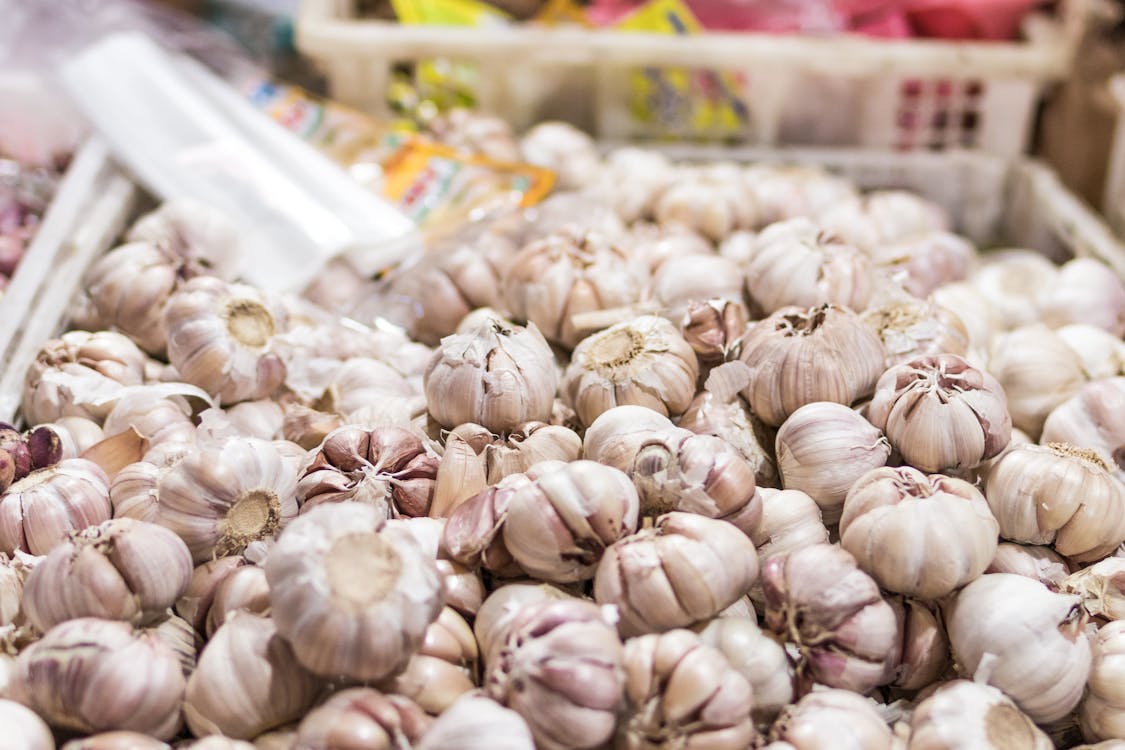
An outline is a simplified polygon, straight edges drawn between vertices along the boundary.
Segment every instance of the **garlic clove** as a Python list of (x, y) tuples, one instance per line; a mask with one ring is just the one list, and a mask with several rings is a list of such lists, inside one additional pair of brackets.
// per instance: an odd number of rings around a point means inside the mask
[(318, 750), (322, 748), (361, 748), (373, 750), (394, 750), (413, 746), (424, 735), (430, 724), (428, 717), (413, 701), (398, 695), (385, 695), (371, 688), (351, 688), (335, 693), (325, 702), (308, 713), (299, 724), (292, 750)]
[(42, 556), (64, 541), (68, 533), (101, 523), (110, 518), (109, 483), (105, 474), (93, 461), (78, 458), (65, 460), (53, 466), (33, 472), (10, 486), (0, 497), (0, 551), (11, 553), (16, 549)]
[(829, 533), (822, 519), (822, 512), (813, 499), (805, 493), (795, 490), (779, 490), (766, 488), (760, 491), (763, 502), (762, 518), (758, 525), (750, 530), (749, 535), (756, 548), (761, 562), (774, 555), (783, 554), (808, 546), (829, 543)]
[(264, 569), (257, 565), (245, 565), (235, 569), (220, 582), (214, 591), (214, 596), (208, 609), (204, 630), (207, 637), (211, 637), (233, 611), (246, 611), (254, 614), (269, 615), (271, 607), (270, 591)]
[(5, 743), (11, 747), (23, 750), (54, 750), (55, 744), (48, 726), (35, 712), (13, 701), (0, 698), (0, 725), (5, 729)]
[(757, 723), (770, 723), (784, 707), (793, 701), (795, 675), (784, 649), (773, 635), (761, 630), (757, 624), (756, 615), (744, 616), (728, 616), (724, 615), (709, 622), (699, 633), (703, 643), (719, 650), (727, 659), (731, 667), (739, 672), (751, 685), (753, 697), (752, 716)]
[(483, 696), (469, 694), (462, 697), (438, 717), (418, 745), (418, 750), (535, 750), (534, 740), (526, 722), (519, 714)]
[(507, 519), (511, 501), (517, 490), (532, 481), (524, 474), (514, 474), (474, 496), (456, 508), (444, 527), (442, 537), (442, 549), (453, 561), (473, 569), (481, 567), (498, 575), (518, 575), (522, 573), (505, 544), (502, 532)]
[(443, 600), (445, 604), (465, 616), (475, 616), (482, 604), (485, 594), (484, 585), (479, 574), (463, 565), (447, 558), (446, 551), (442, 545), (442, 537), (446, 523), (446, 520), (424, 517), (396, 520), (398, 525), (407, 530), (422, 550), (436, 561), (437, 568), (443, 580)]
[(478, 671), (479, 651), (472, 629), (464, 619), (451, 608), (445, 607), (436, 621), (428, 627), (421, 647), (408, 663), (404, 671), (381, 684), (385, 691), (411, 699), (426, 713), (437, 717), (463, 695), (477, 687), (474, 679)]
[(1079, 721), (1084, 737), (1091, 742), (1100, 740), (1121, 739), (1125, 733), (1125, 696), (1122, 691), (1123, 677), (1120, 656), (1125, 648), (1125, 623), (1112, 622), (1099, 629), (1092, 639), (1093, 659), (1086, 693), (1079, 710)]
[(1016, 747), (1032, 750), (1051, 750), (1054, 746), (1046, 734), (1033, 723), (1004, 693), (986, 684), (964, 680), (955, 680), (944, 684), (918, 704), (911, 717), (906, 750), (956, 750), (969, 747), (991, 748)]
[(740, 341), (745, 332), (749, 314), (742, 302), (736, 299), (712, 298), (690, 302), (680, 320), (680, 330), (682, 335), (695, 352), (700, 363), (713, 365), (737, 356)]
[(296, 725), (290, 724), (288, 726), (266, 732), (261, 734), (253, 740), (253, 744), (256, 750), (292, 750), (296, 737)]
[(1071, 572), (1071, 567), (1068, 561), (1049, 547), (1043, 546), (1022, 545), (1009, 542), (1001, 542), (992, 561), (985, 573), (1008, 573), (1020, 575), (1039, 581), (1052, 591), (1060, 591)]
[(464, 425), (453, 430), (446, 439), (440, 463), (435, 476), (434, 497), (430, 509), (430, 515), (438, 518), (448, 517), (453, 510), (475, 495), (487, 488), (489, 484), (487, 473), (487, 460), (483, 450), (477, 450), (472, 443), (457, 433)]
[(669, 257), (660, 264), (649, 283), (645, 297), (667, 312), (665, 316), (674, 321), (678, 321), (693, 304), (711, 300), (734, 303), (741, 307), (743, 286), (739, 267), (732, 261), (719, 255), (707, 254), (703, 255), (684, 255)]
[(952, 665), (948, 640), (937, 605), (905, 597), (890, 600), (901, 620), (902, 644), (900, 663), (896, 669), (893, 685), (903, 690), (920, 690), (936, 682), (951, 669)]
[(769, 737), (774, 742), (787, 743), (796, 750), (842, 750), (846, 748), (858, 750), (891, 750), (894, 746), (891, 732), (870, 701), (848, 690), (826, 689), (812, 691), (794, 704), (786, 707), (770, 729)]
[(176, 612), (191, 624), (194, 629), (201, 633), (205, 632), (206, 621), (217, 590), (224, 579), (240, 567), (249, 564), (241, 554), (212, 559), (197, 566), (193, 571), (187, 587), (175, 605)]
[(652, 436), (671, 430), (674, 426), (667, 416), (653, 409), (636, 405), (623, 405), (608, 409), (591, 422), (583, 438), (583, 455), (588, 459), (625, 471), (630, 468), (642, 444)]
[(678, 426), (692, 431), (698, 434), (713, 435), (721, 438), (734, 447), (753, 467), (757, 485), (762, 488), (779, 486), (779, 478), (772, 454), (766, 446), (772, 447), (773, 440), (759, 420), (754, 417), (745, 403), (736, 393), (727, 398), (706, 388), (698, 394), (678, 421)]
[(162, 642), (176, 655), (179, 660), (185, 679), (189, 678), (195, 668), (198, 654), (203, 644), (203, 640), (191, 625), (185, 619), (169, 613), (168, 618), (157, 624), (144, 629)]
[(1055, 330), (1056, 335), (1078, 356), (1084, 375), (1091, 381), (1115, 377), (1125, 374), (1125, 343), (1118, 337), (1101, 328), (1086, 323), (1077, 323), (1064, 326)]

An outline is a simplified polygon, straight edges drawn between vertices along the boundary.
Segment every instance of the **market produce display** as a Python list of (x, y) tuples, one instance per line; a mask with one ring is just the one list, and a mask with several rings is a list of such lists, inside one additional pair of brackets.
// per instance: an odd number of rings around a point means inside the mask
[(94, 262), (66, 333), (45, 343), (26, 375), (21, 424), (0, 431), (0, 747), (53, 748), (480, 750), (788, 750), (1118, 747), (1125, 739), (1125, 685), (1119, 668), (1125, 600), (1125, 286), (1106, 265), (1084, 257), (1057, 266), (1028, 248), (983, 249), (958, 236), (943, 208), (904, 190), (861, 192), (842, 178), (809, 166), (674, 163), (656, 152), (624, 147), (603, 157), (589, 137), (551, 122), (516, 140), (500, 126), (464, 116), (444, 122), (449, 140), (471, 145), (475, 132), (560, 175), (558, 191), (536, 208), (492, 214), (375, 281), (334, 265), (336, 285), (312, 278), (306, 295), (275, 295), (239, 282), (229, 255), (237, 234), (207, 207), (169, 203), (138, 219), (119, 246)]

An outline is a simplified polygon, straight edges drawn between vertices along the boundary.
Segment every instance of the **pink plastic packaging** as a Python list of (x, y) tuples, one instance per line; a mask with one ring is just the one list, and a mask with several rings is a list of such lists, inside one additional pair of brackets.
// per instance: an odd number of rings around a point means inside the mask
[(907, 15), (916, 32), (922, 36), (947, 39), (1009, 40), (1018, 36), (1022, 19), (1033, 9), (1043, 4), (1043, 0), (906, 0)]

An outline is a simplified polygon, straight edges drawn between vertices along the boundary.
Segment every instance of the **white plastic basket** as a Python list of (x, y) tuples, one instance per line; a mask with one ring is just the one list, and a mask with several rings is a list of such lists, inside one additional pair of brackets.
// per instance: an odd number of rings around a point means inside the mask
[(1110, 80), (1110, 92), (1116, 106), (1117, 113), (1115, 131), (1107, 165), (1106, 180), (1104, 191), (1103, 210), (1111, 225), (1119, 233), (1125, 237), (1125, 72)]
[[(716, 139), (752, 144), (846, 145), (912, 151), (964, 147), (1007, 156), (1022, 153), (1028, 144), (1038, 100), (1046, 85), (1065, 76), (1086, 24), (1086, 0), (1062, 1), (1058, 21), (1035, 15), (1025, 22), (1026, 41), (1009, 43), (964, 43), (776, 36), (744, 33), (714, 33), (692, 37), (559, 28), (512, 27), (477, 29), (412, 26), (356, 18), (354, 0), (302, 0), (297, 22), (297, 47), (325, 72), (333, 98), (377, 114), (386, 114), (385, 94), (394, 66), (437, 58), (470, 64), (476, 71), (474, 94), (481, 109), (501, 114), (520, 129), (545, 119), (562, 118), (606, 139), (668, 138)], [(736, 129), (700, 130), (674, 115), (654, 123), (633, 110), (636, 71), (664, 70), (670, 66), (728, 74), (746, 116)]]

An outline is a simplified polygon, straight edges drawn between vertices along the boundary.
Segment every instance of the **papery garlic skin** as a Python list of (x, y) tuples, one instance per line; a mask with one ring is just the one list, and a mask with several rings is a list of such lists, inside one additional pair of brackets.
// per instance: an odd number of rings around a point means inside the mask
[(1071, 574), (1071, 568), (1067, 560), (1049, 547), (1041, 546), (1022, 545), (1009, 542), (1001, 542), (991, 563), (985, 573), (1009, 573), (1026, 576), (1043, 584), (1053, 591), (1060, 591), (1066, 580)]
[(969, 333), (961, 319), (954, 311), (933, 302), (910, 298), (900, 299), (896, 298), (865, 311), (861, 317), (881, 337), (886, 353), (886, 366), (890, 367), (907, 362), (920, 356), (943, 354), (967, 355), (970, 344)]
[(1011, 438), (1012, 420), (1008, 412), (1005, 392), (995, 378), (955, 355), (946, 354), (918, 358), (888, 370), (880, 377), (865, 415), (869, 421), (884, 432), (891, 444), (907, 464), (926, 472), (938, 472), (972, 468), (1002, 451)]
[(57, 625), (19, 655), (9, 691), (12, 698), (30, 707), (56, 729), (85, 733), (116, 729), (134, 730), (162, 739), (171, 739), (181, 728), (180, 707), (185, 687), (179, 660), (169, 648), (151, 633), (134, 630), (129, 623), (83, 617)]
[(800, 490), (814, 499), (828, 522), (837, 522), (846, 495), (855, 482), (869, 471), (885, 466), (891, 454), (890, 444), (881, 431), (848, 406), (831, 402), (813, 402), (797, 409), (779, 427), (775, 441), (775, 449), (782, 486), (788, 490)]
[(673, 630), (665, 633), (647, 635), (631, 639), (625, 644), (626, 704), (625, 713), (615, 746), (627, 750), (661, 750), (682, 747), (707, 747), (719, 750), (744, 750), (755, 736), (750, 714), (753, 703), (753, 689), (744, 676), (732, 667), (722, 652), (705, 644), (698, 635), (688, 630)]
[(19, 550), (42, 556), (65, 540), (67, 533), (98, 524), (110, 518), (109, 483), (105, 473), (92, 461), (78, 458), (65, 460), (54, 466), (33, 472), (10, 486), (0, 497), (0, 551), (10, 553)]
[(786, 743), (795, 750), (891, 750), (894, 746), (891, 732), (870, 701), (853, 692), (839, 689), (824, 689), (811, 692), (792, 705), (786, 707), (770, 729), (769, 738), (775, 742)]
[(940, 598), (980, 576), (995, 557), (999, 526), (982, 494), (968, 482), (940, 475), (928, 476), (910, 467), (876, 469), (858, 479), (847, 494), (840, 520), (840, 543), (885, 590), (929, 600)]
[(1125, 558), (1109, 557), (1071, 575), (1061, 583), (1060, 590), (1065, 593), (1082, 596), (1086, 611), (1093, 617), (1101, 617), (1112, 620), (1125, 620)]
[(1090, 742), (1113, 739), (1125, 739), (1125, 695), (1122, 688), (1125, 684), (1121, 656), (1125, 651), (1125, 622), (1111, 622), (1100, 628), (1092, 639), (1093, 658), (1089, 677), (1087, 693), (1079, 709), (1079, 721), (1083, 735)]
[(29, 750), (54, 750), (55, 746), (54, 740), (48, 726), (35, 712), (16, 702), (0, 698), (0, 724), (5, 730), (5, 744), (14, 749)]
[(746, 594), (758, 575), (757, 554), (746, 535), (731, 524), (689, 513), (672, 512), (658, 518), (652, 528), (647, 528), (612, 545), (605, 553), (594, 580), (594, 598), (600, 604), (615, 604), (620, 611), (619, 630), (625, 637), (669, 630), (711, 618)]
[(470, 694), (461, 698), (440, 715), (423, 737), (417, 750), (535, 750), (535, 744), (527, 724), (519, 714), (483, 696)]
[(741, 392), (755, 413), (765, 424), (776, 427), (803, 405), (818, 401), (850, 404), (871, 394), (883, 369), (883, 347), (877, 336), (865, 326), (856, 314), (844, 308), (826, 305), (810, 309), (784, 308), (752, 326), (743, 339), (740, 360), (750, 368), (749, 385)]
[(968, 747), (991, 748), (1025, 748), (1029, 750), (1052, 750), (1054, 744), (1003, 692), (989, 685), (965, 680), (956, 680), (945, 683), (916, 706), (910, 721), (906, 750), (957, 750)]
[(749, 535), (758, 552), (760, 563), (772, 555), (781, 554), (812, 545), (829, 543), (829, 532), (823, 521), (821, 509), (810, 496), (797, 490), (780, 490), (764, 488), (760, 490), (763, 502), (762, 518), (756, 527), (750, 530)]
[(1042, 443), (1067, 443), (1096, 451), (1107, 464), (1119, 480), (1125, 482), (1125, 422), (1117, 417), (1125, 408), (1125, 377), (1116, 377), (1088, 383), (1075, 395), (1055, 408), (1045, 422), (1041, 438)]
[(1081, 698), (1091, 663), (1091, 647), (1084, 632), (1086, 619), (1079, 597), (1053, 593), (1036, 581), (1022, 576), (1009, 574), (986, 574), (959, 591), (946, 620), (953, 656), (965, 675), (1002, 689), (1032, 720), (1041, 723), (1057, 720), (1071, 711)]
[(966, 238), (944, 231), (933, 231), (875, 247), (868, 251), (875, 266), (885, 271), (909, 293), (919, 297), (925, 297), (941, 285), (966, 279), (977, 260), (977, 250)]
[(596, 143), (589, 135), (570, 124), (556, 121), (540, 122), (529, 130), (519, 141), (519, 151), (524, 161), (557, 172), (558, 189), (571, 190), (585, 186), (597, 176), (601, 162)]
[(722, 652), (732, 667), (743, 675), (752, 687), (753, 701), (752, 715), (756, 722), (767, 723), (773, 720), (780, 711), (794, 699), (794, 673), (784, 649), (773, 635), (761, 630), (757, 625), (756, 616), (728, 616), (724, 615), (710, 621), (699, 633), (702, 642)]
[(1105, 263), (1093, 258), (1083, 257), (1070, 260), (1060, 267), (1052, 284), (1046, 288), (1040, 300), (1040, 315), (1043, 322), (1053, 328), (1073, 323), (1083, 323), (1098, 326), (1119, 339), (1125, 334), (1125, 284)]
[(747, 326), (748, 312), (742, 302), (719, 298), (713, 298), (702, 301), (694, 301), (688, 304), (680, 319), (680, 332), (695, 352), (700, 363), (710, 365), (718, 364), (736, 355)]
[(1035, 438), (1040, 435), (1047, 417), (1053, 409), (1078, 393), (1087, 382), (1080, 358), (1059, 336), (1042, 324), (1034, 324), (1015, 329), (995, 339), (992, 344), (989, 360), (989, 370), (1004, 389), (1013, 425)]
[(697, 167), (681, 167), (679, 176), (666, 187), (656, 199), (653, 209), (654, 218), (662, 225), (677, 224), (687, 226), (714, 241), (718, 241), (737, 229), (750, 229), (757, 223), (758, 211), (754, 196), (742, 183), (737, 169), (728, 164)]
[(1011, 450), (990, 472), (984, 489), (989, 505), (1000, 526), (1000, 535), (1007, 540), (1032, 544), (1051, 544), (1058, 553), (1078, 562), (1095, 561), (1111, 553), (1125, 538), (1125, 486), (1111, 474), (1107, 465), (1095, 452), (1065, 444), (1052, 443), (1045, 446), (1027, 445)]
[(766, 430), (753, 415), (744, 401), (735, 393), (729, 398), (706, 389), (698, 394), (678, 421), (679, 426), (697, 433), (720, 437), (736, 448), (753, 467), (758, 487), (777, 487), (780, 482), (772, 454), (764, 448)]
[(583, 340), (575, 349), (560, 386), (560, 391), (567, 403), (574, 408), (583, 424), (590, 425), (599, 415), (616, 406), (632, 404), (647, 407), (666, 416), (680, 415), (694, 397), (699, 368), (695, 353), (671, 323), (657, 316), (641, 316), (616, 325)]
[(313, 709), (301, 720), (292, 750), (312, 750), (353, 747), (392, 750), (411, 747), (422, 737), (429, 726), (429, 719), (413, 701), (398, 695), (385, 695), (371, 688), (350, 688), (333, 694), (326, 702)]

